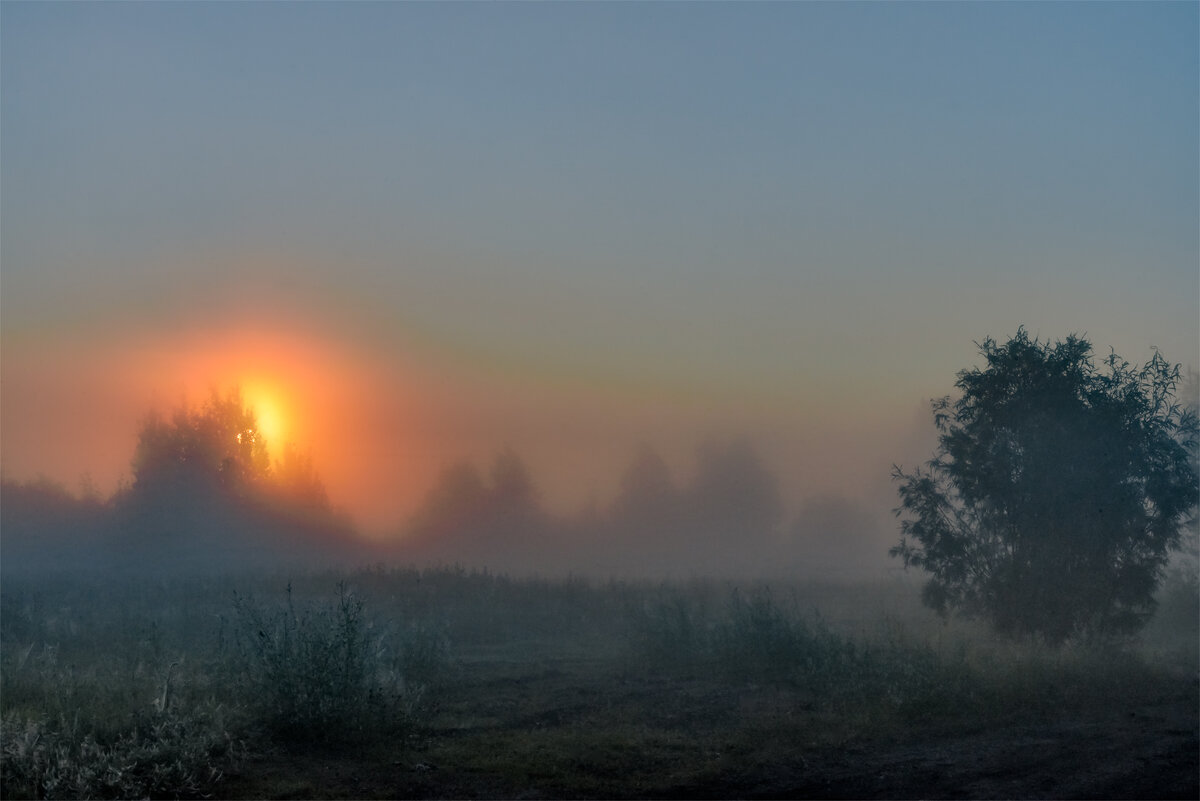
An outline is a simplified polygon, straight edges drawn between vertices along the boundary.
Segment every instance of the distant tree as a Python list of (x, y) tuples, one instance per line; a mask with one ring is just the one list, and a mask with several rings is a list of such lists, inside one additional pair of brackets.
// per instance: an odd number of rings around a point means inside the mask
[(936, 454), (925, 469), (893, 471), (899, 483), (901, 542), (889, 552), (931, 575), (924, 589), (925, 602), (942, 613), (952, 610), (987, 619), (1002, 633), (1033, 633), (1055, 642), (1083, 632), (1110, 634), (1136, 631), (1150, 616), (1162, 570), (1197, 499), (1196, 414), (1174, 400), (1181, 373), (1158, 353), (1142, 368), (1132, 367), (1112, 353), (1096, 368), (1090, 342), (1074, 335), (1052, 345), (1031, 339), (1023, 328), (1003, 346), (988, 338), (979, 346), (987, 367), (961, 371), (956, 378), (961, 398), (933, 401), (934, 420), (940, 436)]
[(701, 536), (732, 546), (756, 544), (776, 532), (783, 518), (783, 507), (776, 479), (747, 440), (736, 439), (722, 442), (708, 442), (699, 449), (697, 474), (687, 493), (687, 502), (692, 525)]
[(490, 474), (490, 483), (487, 496), (487, 520), (483, 530), (488, 561), (495, 565), (525, 568), (544, 568), (554, 561), (556, 548), (562, 543), (547, 540), (552, 527), (550, 520), (540, 506), (540, 495), (524, 460), (511, 448), (505, 447), (495, 457)]
[(524, 461), (511, 448), (506, 447), (497, 454), (491, 472), (491, 486), (490, 490), (492, 513), (499, 517), (509, 517), (518, 519), (537, 514), (539, 498), (529, 470)]
[(468, 463), (459, 463), (446, 469), (426, 498), (414, 521), (414, 527), (420, 534), (438, 537), (453, 536), (465, 531), (479, 528), (487, 518), (488, 490), (478, 470)]
[(662, 536), (668, 534), (661, 529), (676, 526), (680, 504), (679, 491), (675, 485), (668, 467), (660, 455), (648, 445), (643, 444), (639, 448), (632, 462), (623, 475), (620, 484), (620, 491), (613, 504), (612, 515), (619, 524), (637, 528), (660, 529), (657, 535)]
[(496, 568), (527, 569), (544, 564), (550, 549), (545, 540), (550, 521), (540, 508), (539, 494), (526, 464), (513, 449), (506, 447), (497, 453), (486, 481), (475, 467), (467, 463), (457, 464), (444, 471), (413, 519), (408, 549), (429, 558), (463, 560)]

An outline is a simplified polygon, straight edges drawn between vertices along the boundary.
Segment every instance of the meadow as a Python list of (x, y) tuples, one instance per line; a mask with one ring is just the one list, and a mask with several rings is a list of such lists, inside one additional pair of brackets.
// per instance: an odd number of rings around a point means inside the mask
[(1159, 614), (1139, 638), (1118, 643), (1073, 641), (1058, 647), (1000, 639), (975, 624), (938, 618), (920, 605), (918, 587), (903, 577), (855, 584), (512, 577), (457, 567), (373, 568), (354, 571), (177, 577), (6, 574), (0, 592), (0, 706), (3, 758), (0, 791), (4, 798), (793, 797), (1198, 797), (1200, 765), (1197, 622), (1194, 585), (1177, 580), (1164, 586)]

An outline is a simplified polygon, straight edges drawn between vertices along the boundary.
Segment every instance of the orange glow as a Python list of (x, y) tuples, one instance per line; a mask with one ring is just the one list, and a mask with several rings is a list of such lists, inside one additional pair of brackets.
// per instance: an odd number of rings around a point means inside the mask
[(290, 443), (286, 396), (286, 391), (270, 386), (259, 381), (243, 381), (240, 385), (244, 402), (255, 414), (259, 433), (265, 439), (268, 451), (274, 460), (280, 458), (286, 445)]
[(4, 345), (4, 474), (20, 480), (46, 474), (74, 487), (83, 475), (105, 495), (129, 479), (130, 461), (144, 417), (151, 409), (168, 416), (183, 403), (195, 409), (206, 402), (212, 390), (224, 394), (237, 387), (255, 415), (272, 460), (280, 460), (289, 444), (310, 455), (333, 503), (349, 512), (365, 533), (378, 535), (397, 526), (418, 502), (447, 457), (442, 443), (447, 428), (430, 421), (436, 412), (428, 391), (437, 384), (400, 354), (357, 347), (310, 324), (224, 321), (220, 324), (149, 337), (143, 332), (94, 338), (85, 349), (66, 336), (23, 342), (10, 338)]
[[(45, 474), (75, 489), (86, 475), (87, 483), (106, 495), (126, 483), (139, 429), (150, 410), (168, 415), (181, 404), (202, 405), (213, 389), (224, 394), (237, 386), (255, 414), (272, 460), (279, 461), (290, 443), (309, 455), (334, 505), (349, 512), (364, 534), (387, 537), (416, 509), (446, 466), (466, 458), (486, 470), (493, 453), (510, 445), (528, 462), (548, 510), (571, 513), (584, 504), (612, 497), (636, 443), (644, 440), (660, 451), (684, 481), (697, 441), (722, 431), (745, 432), (772, 444), (764, 449), (795, 493), (838, 491), (858, 480), (864, 461), (876, 458), (871, 444), (889, 440), (889, 431), (909, 431), (914, 408), (925, 422), (924, 404), (917, 401), (870, 430), (843, 408), (840, 417), (815, 401), (797, 412), (802, 396), (790, 405), (724, 408), (694, 396), (565, 384), (483, 371), (401, 340), (365, 340), (350, 327), (322, 325), (319, 319), (264, 319), (264, 315), (248, 315), (170, 331), (139, 330), (98, 333), (85, 339), (70, 330), (3, 341), (4, 399), (1, 409), (4, 476), (22, 480)], [(887, 478), (889, 462), (883, 458), (874, 473)]]
[(192, 403), (202, 402), (212, 388), (222, 392), (239, 387), (244, 401), (254, 412), (272, 459), (281, 459), (288, 444), (310, 453), (334, 503), (346, 505), (369, 530), (396, 523), (425, 486), (417, 467), (426, 461), (416, 446), (419, 416), (408, 400), (413, 393), (403, 379), (360, 354), (332, 342), (288, 328), (229, 327), (218, 331), (199, 332), (172, 346), (149, 353), (138, 374), (158, 376), (152, 391), (159, 407), (177, 404), (181, 396)]

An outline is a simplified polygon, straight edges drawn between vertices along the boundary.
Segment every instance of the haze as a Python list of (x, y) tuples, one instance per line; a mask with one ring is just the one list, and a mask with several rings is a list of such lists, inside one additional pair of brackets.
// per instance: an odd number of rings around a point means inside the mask
[(929, 458), (928, 399), (951, 392), (955, 372), (976, 363), (976, 341), (1026, 328), (1050, 340), (1075, 332), (1140, 363), (1158, 346), (1171, 362), (1200, 365), (1200, 69), (1196, 3), (1110, 4), (52, 4), (5, 2), (0, 10), (0, 265), (0, 419), (5, 479), (44, 477), (110, 494), (125, 480), (143, 415), (237, 384), (285, 442), (310, 449), (332, 499), (371, 537), (398, 539), (447, 468), (466, 460), (484, 471), (507, 446), (525, 461), (545, 507), (562, 516), (615, 503), (624, 471), (649, 446), (681, 487), (696, 481), (711, 443), (746, 442), (777, 482), (785, 519), (828, 527), (829, 514), (862, 522), (887, 547), (891, 465)]

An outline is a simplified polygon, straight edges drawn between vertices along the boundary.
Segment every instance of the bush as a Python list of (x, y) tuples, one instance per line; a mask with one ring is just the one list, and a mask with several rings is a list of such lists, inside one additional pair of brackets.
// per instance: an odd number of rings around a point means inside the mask
[(390, 649), (387, 635), (376, 635), (364, 615), (364, 603), (339, 582), (336, 601), (330, 606), (297, 609), (289, 583), (286, 607), (271, 613), (238, 596), (235, 606), (241, 623), (237, 635), (240, 676), (247, 706), (271, 736), (293, 743), (331, 744), (362, 741), (370, 737), (397, 732), (407, 725), (424, 690), (414, 679), (433, 676), (445, 651), (434, 640), (409, 637), (412, 646), (397, 654)]
[(809, 617), (776, 602), (768, 588), (744, 594), (734, 589), (719, 614), (705, 614), (703, 605), (681, 593), (664, 594), (635, 615), (635, 651), (642, 665), (688, 675), (719, 675), (730, 681), (765, 682), (789, 687), (807, 695), (809, 708), (840, 715), (851, 713), (879, 719), (890, 717), (908, 719), (1008, 709), (1014, 701), (1006, 676), (986, 676), (969, 664), (965, 647), (945, 653), (922, 642), (914, 642), (899, 629), (872, 640), (856, 640), (839, 633), (817, 616)]
[(796, 613), (785, 611), (775, 602), (769, 590), (765, 589), (746, 597), (735, 590), (729, 601), (725, 620), (715, 630), (714, 651), (727, 672), (764, 680), (798, 680), (810, 685), (824, 681), (830, 672), (838, 672), (855, 657), (853, 645), (831, 632), (818, 617), (811, 624)]
[(655, 598), (631, 609), (634, 643), (634, 656), (638, 661), (651, 667), (677, 670), (695, 663), (708, 652), (711, 636), (710, 625), (692, 600), (677, 592), (670, 593), (664, 590)]

